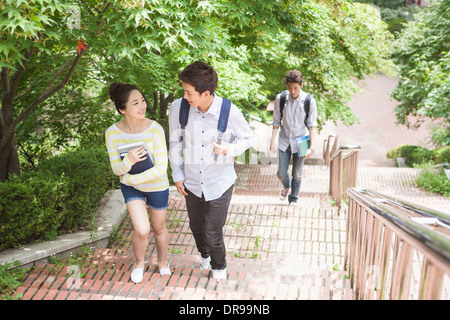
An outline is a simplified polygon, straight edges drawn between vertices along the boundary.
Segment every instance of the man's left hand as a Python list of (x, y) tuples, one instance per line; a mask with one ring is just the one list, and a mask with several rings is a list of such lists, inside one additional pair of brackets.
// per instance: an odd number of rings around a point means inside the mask
[(310, 148), (311, 149), (308, 149), (305, 155), (305, 158), (308, 158), (312, 156), (314, 150)]

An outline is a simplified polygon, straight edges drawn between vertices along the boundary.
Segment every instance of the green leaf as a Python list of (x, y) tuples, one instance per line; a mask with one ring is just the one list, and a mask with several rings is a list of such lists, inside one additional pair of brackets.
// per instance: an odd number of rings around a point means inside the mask
[(2, 53), (6, 56), (8, 56), (10, 51), (15, 51), (15, 45), (14, 47), (13, 43), (6, 43), (0, 42), (0, 54)]

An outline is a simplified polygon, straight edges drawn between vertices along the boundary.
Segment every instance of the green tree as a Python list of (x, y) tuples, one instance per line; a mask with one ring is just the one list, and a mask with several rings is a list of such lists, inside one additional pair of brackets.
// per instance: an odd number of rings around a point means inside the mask
[[(126, 0), (102, 1), (94, 0), (74, 1), (70, 4), (60, 0), (6, 0), (0, 4), (0, 55), (2, 104), (0, 112), (0, 181), (6, 180), (9, 173), (19, 173), (20, 169), (17, 150), (32, 163), (37, 154), (50, 154), (36, 147), (36, 141), (42, 141), (49, 150), (63, 147), (73, 140), (88, 142), (92, 137), (101, 138), (106, 125), (114, 121), (114, 110), (108, 102), (107, 89), (111, 82), (116, 81), (135, 83), (147, 94), (150, 115), (165, 125), (168, 104), (181, 93), (176, 75), (189, 63), (201, 59), (216, 66), (220, 77), (218, 92), (229, 97), (243, 109), (256, 108), (266, 103), (284, 88), (282, 78), (289, 69), (300, 69), (305, 75), (307, 90), (315, 95), (320, 105), (321, 121), (342, 119), (348, 125), (357, 119), (347, 104), (356, 88), (352, 78), (361, 78), (366, 74), (377, 71), (388, 72), (393, 68), (389, 58), (390, 35), (376, 10), (366, 5), (346, 0), (333, 1), (329, 0), (217, 0), (203, 1), (181, 0)], [(78, 51), (81, 39), (86, 48)]]
[[(167, 91), (172, 90), (176, 80), (170, 77), (183, 61), (168, 58), (179, 47), (194, 49), (203, 45), (205, 49), (209, 48), (200, 36), (202, 30), (197, 23), (199, 17), (196, 7), (188, 6), (189, 1), (180, 2), (162, 1), (110, 1), (106, 3), (94, 0), (75, 2), (71, 5), (65, 1), (53, 0), (15, 1), (8, 0), (1, 3), (0, 23), (1, 29), (0, 57), (2, 106), (0, 112), (0, 181), (4, 181), (10, 173), (20, 173), (20, 168), (16, 144), (14, 138), (17, 127), (41, 105), (41, 115), (53, 116), (55, 111), (66, 121), (67, 110), (60, 102), (61, 110), (48, 110), (48, 99), (53, 97), (73, 79), (79, 79), (65, 95), (60, 95), (58, 99), (67, 99), (80, 106), (84, 102), (79, 90), (80, 84), (89, 85), (96, 79), (97, 85), (104, 85), (113, 80), (132, 81), (138, 84), (146, 83), (144, 87)], [(80, 107), (78, 112), (89, 112)], [(167, 52), (166, 59), (160, 57)], [(190, 38), (197, 39), (195, 44)]]
[(413, 1), (397, 0), (358, 0), (358, 2), (366, 3), (371, 4), (379, 8), (382, 19), (387, 23), (389, 31), (394, 34), (398, 33), (406, 22), (411, 19), (417, 4)]
[[(38, 77), (26, 87), (20, 85), (24, 82), (24, 75), (33, 56), (39, 55), (43, 52), (48, 52), (58, 45), (60, 52), (67, 44), (67, 39), (61, 37), (58, 33), (58, 26), (50, 16), (62, 16), (67, 7), (57, 2), (48, 2), (44, 4), (28, 3), (22, 0), (15, 3), (8, 1), (1, 4), (1, 35), (0, 52), (2, 108), (0, 114), (0, 181), (6, 180), (8, 173), (19, 173), (19, 163), (14, 141), (14, 135), (17, 125), (31, 114), (36, 107), (66, 85), (73, 74), (83, 52), (79, 54), (75, 51), (68, 54), (55, 55), (54, 59), (58, 61), (60, 67), (55, 70), (41, 70), (42, 77)], [(39, 91), (33, 99), (29, 99), (27, 95), (39, 84)], [(49, 80), (42, 86), (42, 79), (43, 75)], [(13, 108), (13, 105), (18, 105), (18, 101), (22, 102), (21, 108)], [(61, 40), (61, 45), (55, 44)]]
[[(407, 24), (396, 44), (394, 52), (396, 61), (400, 67), (400, 83), (392, 93), (393, 97), (401, 103), (395, 109), (397, 121), (408, 126), (420, 126), (421, 120), (425, 117), (441, 121), (446, 131), (446, 136), (450, 138), (450, 33), (450, 1), (436, 0), (431, 7), (424, 7), (415, 14), (414, 19)], [(419, 121), (412, 123), (409, 116), (418, 116)]]

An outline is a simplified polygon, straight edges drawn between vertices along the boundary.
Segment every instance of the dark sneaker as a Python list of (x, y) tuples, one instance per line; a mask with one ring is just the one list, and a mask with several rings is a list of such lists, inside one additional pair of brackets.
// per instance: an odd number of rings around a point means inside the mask
[(289, 188), (287, 189), (283, 189), (281, 190), (279, 195), (279, 199), (283, 201), (285, 200), (288, 194), (289, 190)]

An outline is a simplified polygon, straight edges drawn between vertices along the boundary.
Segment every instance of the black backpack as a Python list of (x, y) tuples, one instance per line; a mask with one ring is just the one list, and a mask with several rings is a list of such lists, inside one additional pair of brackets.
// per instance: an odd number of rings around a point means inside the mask
[[(304, 122), (306, 127), (307, 129), (308, 127), (307, 122), (309, 115), (311, 98), (312, 100), (313, 96), (309, 94), (307, 94), (307, 97), (306, 97), (304, 102), (305, 118)], [(285, 91), (281, 92), (280, 97), (280, 121), (282, 120), (283, 116), (283, 110), (285, 106), (286, 101), (289, 93), (286, 89)]]

